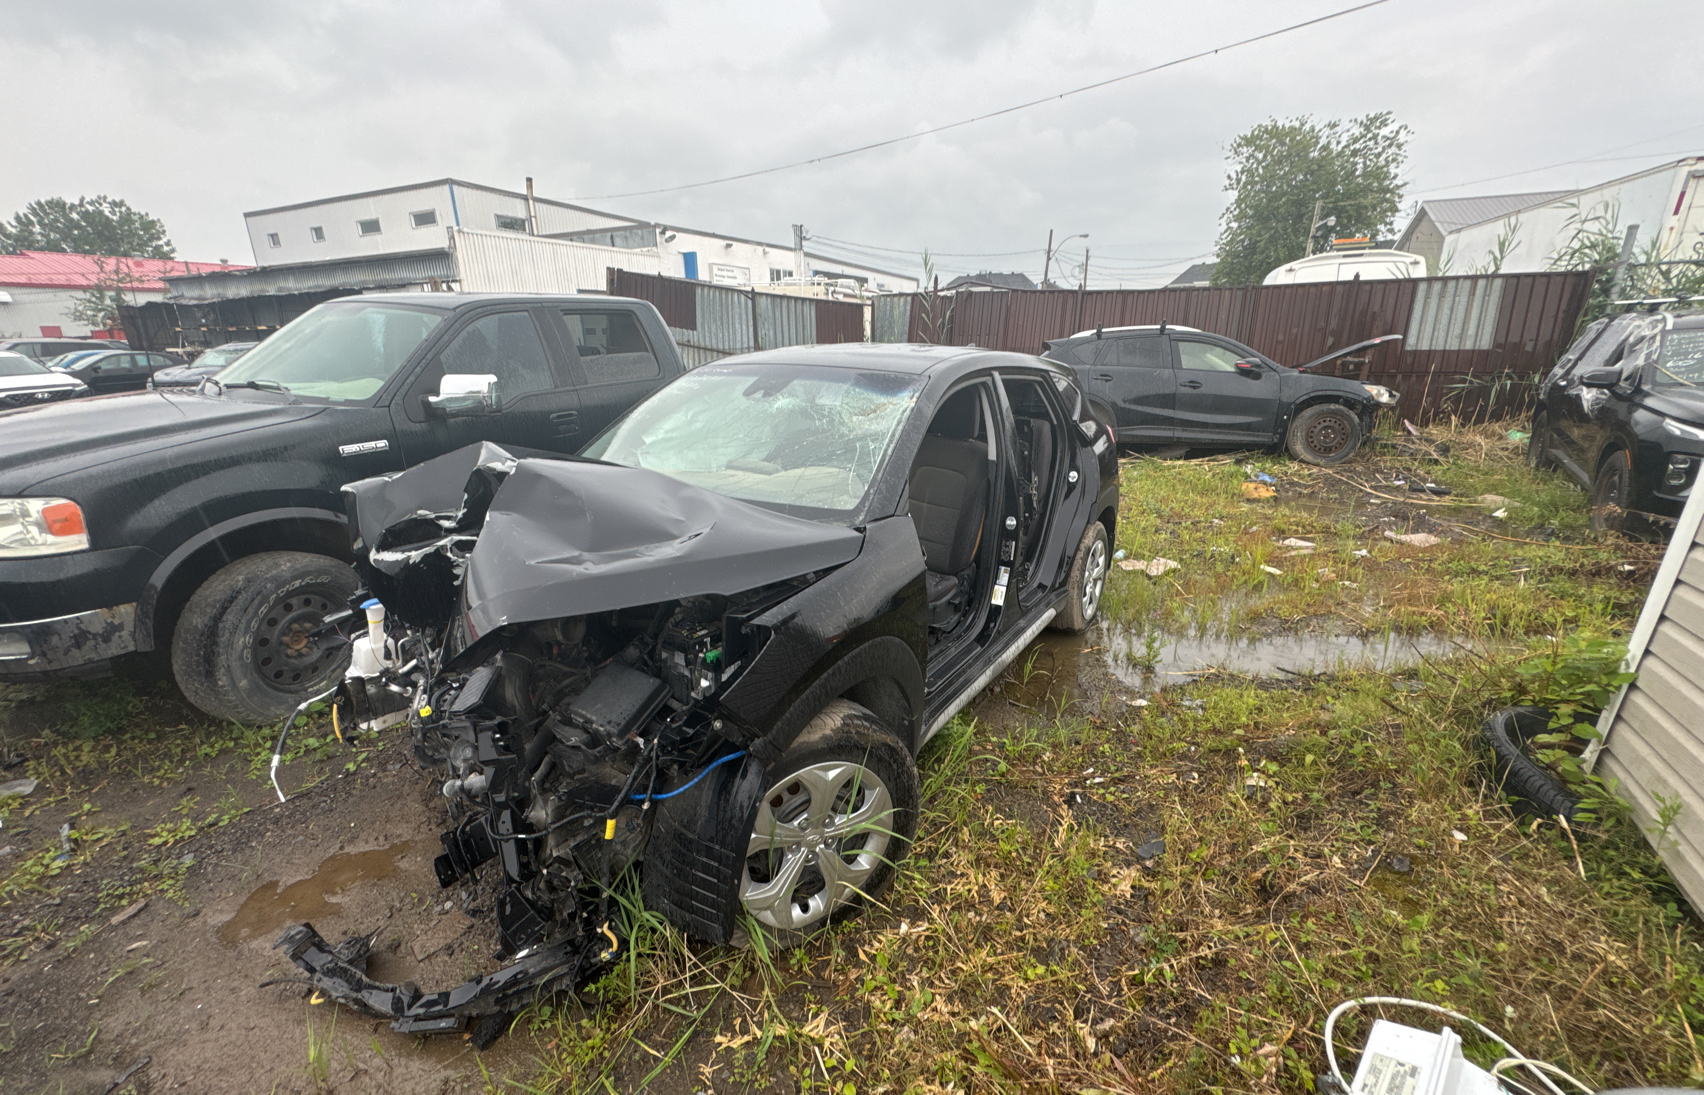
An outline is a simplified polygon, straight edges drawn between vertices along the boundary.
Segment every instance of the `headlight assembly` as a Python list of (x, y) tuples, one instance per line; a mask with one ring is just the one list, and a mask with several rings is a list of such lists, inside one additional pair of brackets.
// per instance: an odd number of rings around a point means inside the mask
[(1372, 397), (1377, 403), (1383, 406), (1392, 406), (1398, 402), (1398, 394), (1390, 388), (1384, 386), (1371, 384), (1363, 384), (1362, 386)]
[(89, 540), (81, 509), (75, 502), (62, 498), (26, 498), (22, 499), (0, 499), (0, 559), (44, 556), (83, 551), (89, 549)]
[(1665, 430), (1678, 437), (1699, 441), (1704, 441), (1704, 429), (1680, 423), (1668, 418), (1663, 418), (1662, 423)]

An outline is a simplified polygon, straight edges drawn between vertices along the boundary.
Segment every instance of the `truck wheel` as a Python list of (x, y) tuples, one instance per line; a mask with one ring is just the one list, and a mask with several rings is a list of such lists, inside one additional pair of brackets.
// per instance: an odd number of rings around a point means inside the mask
[(1360, 421), (1352, 410), (1341, 405), (1328, 403), (1311, 406), (1297, 414), (1287, 433), (1287, 449), (1293, 457), (1312, 464), (1326, 466), (1338, 464), (1349, 458), (1358, 448), (1362, 438)]
[(1591, 491), (1590, 527), (1594, 533), (1624, 532), (1627, 525), (1627, 504), (1631, 493), (1632, 475), (1630, 453), (1625, 449), (1617, 449), (1604, 459), (1594, 478)]
[(1547, 414), (1542, 412), (1536, 416), (1533, 423), (1531, 436), (1529, 440), (1527, 453), (1529, 465), (1536, 470), (1544, 470), (1550, 467), (1553, 462), (1548, 451), (1548, 443), (1549, 423)]
[(212, 716), (253, 724), (277, 722), (309, 697), (330, 688), (348, 665), (348, 645), (323, 646), (308, 637), (328, 613), (343, 607), (359, 586), (357, 576), (349, 566), (328, 556), (278, 550), (245, 557), (220, 569), (191, 596), (178, 621), (172, 641), (172, 668), (178, 685), (189, 702)]

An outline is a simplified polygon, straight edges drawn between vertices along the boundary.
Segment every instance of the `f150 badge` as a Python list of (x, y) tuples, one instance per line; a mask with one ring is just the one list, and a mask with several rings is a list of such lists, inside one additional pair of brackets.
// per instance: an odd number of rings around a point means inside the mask
[(388, 451), (389, 445), (388, 440), (376, 440), (338, 446), (340, 455), (345, 457), (369, 453)]

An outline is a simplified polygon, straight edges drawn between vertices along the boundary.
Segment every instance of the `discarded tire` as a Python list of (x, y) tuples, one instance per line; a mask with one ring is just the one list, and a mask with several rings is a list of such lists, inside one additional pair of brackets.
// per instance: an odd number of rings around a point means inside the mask
[(1550, 818), (1560, 815), (1571, 821), (1580, 803), (1563, 786), (1528, 754), (1529, 743), (1535, 736), (1549, 732), (1551, 713), (1548, 709), (1528, 706), (1514, 706), (1497, 711), (1482, 724), (1481, 732), (1489, 751), (1493, 785), (1512, 798), (1522, 813)]

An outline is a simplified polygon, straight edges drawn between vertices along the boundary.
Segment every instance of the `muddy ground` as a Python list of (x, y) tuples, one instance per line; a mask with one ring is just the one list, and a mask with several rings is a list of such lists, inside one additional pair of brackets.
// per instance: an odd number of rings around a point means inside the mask
[[(310, 919), (328, 939), (375, 933), (373, 975), (438, 988), (494, 968), (492, 920), (472, 889), (438, 890), (430, 867), (445, 811), (394, 732), (348, 772), (340, 749), (286, 766), (280, 778), (287, 789), (318, 781), (280, 805), (255, 765), (253, 743), (193, 760), (168, 777), (133, 778), (124, 768), (78, 769), (38, 788), (6, 817), (0, 840), (0, 876), (61, 844), (60, 826), (109, 835), (78, 841), (58, 873), (0, 905), (0, 1092), (442, 1092), (487, 1090), (488, 1083), (534, 1075), (545, 1037), (520, 1028), (480, 1055), (462, 1037), (422, 1038), (392, 1034), (387, 1025), (313, 1002), (270, 947), (286, 924)], [(997, 735), (1044, 714), (1116, 712), (1160, 687), (1187, 682), (1207, 669), (1291, 679), (1353, 660), (1387, 668), (1448, 645), (1448, 638), (1392, 639), (1352, 635), (1337, 621), (1325, 619), (1250, 629), (1236, 638), (1177, 638), (1139, 670), (1130, 665), (1127, 633), (1112, 625), (1079, 637), (1047, 636), (970, 709), (985, 733)], [(1491, 517), (1366, 493), (1346, 480), (1316, 476), (1279, 489), (1337, 521), (1347, 510), (1364, 530), (1432, 531), (1445, 538), (1506, 528)], [(792, 1074), (734, 1076), (717, 1072), (714, 1023), (690, 1038), (653, 1090), (796, 1090)], [(56, 723), (66, 694), (62, 688), (0, 706), (5, 760), (43, 761), (59, 740), (40, 729)], [(148, 721), (194, 734), (198, 718), (174, 693), (147, 691)], [(1001, 814), (1050, 826), (1057, 803), (1002, 789)], [(649, 1063), (638, 1058), (611, 1077), (617, 1090), (632, 1090)], [(1113, 818), (1137, 844), (1152, 838), (1142, 818)], [(870, 930), (895, 927), (904, 911), (871, 920)], [(173, 818), (194, 821), (195, 834), (175, 838)], [(0, 774), (0, 783), (26, 770), (16, 765)]]

